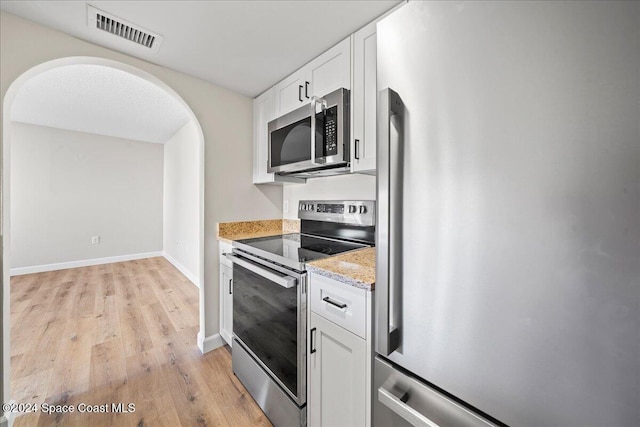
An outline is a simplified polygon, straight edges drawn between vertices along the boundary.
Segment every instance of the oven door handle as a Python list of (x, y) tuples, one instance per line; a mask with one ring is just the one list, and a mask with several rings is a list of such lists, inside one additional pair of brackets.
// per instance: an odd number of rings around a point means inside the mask
[(228, 253), (224, 255), (233, 263), (265, 278), (285, 288), (291, 288), (297, 285), (297, 279), (289, 276), (279, 274), (270, 270), (263, 268), (258, 264), (251, 262), (231, 253)]

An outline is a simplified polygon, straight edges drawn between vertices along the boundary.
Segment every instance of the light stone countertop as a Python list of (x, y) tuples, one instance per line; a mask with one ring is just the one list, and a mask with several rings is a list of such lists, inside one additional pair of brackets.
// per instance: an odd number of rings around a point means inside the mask
[(271, 236), (292, 233), (298, 233), (300, 230), (300, 220), (277, 219), (271, 220), (245, 221), (239, 222), (218, 223), (218, 228), (217, 239), (229, 243), (235, 240)]
[(375, 247), (352, 251), (307, 263), (307, 267), (308, 271), (324, 276), (349, 285), (370, 291), (375, 290)]
[[(307, 270), (315, 273), (358, 288), (373, 291), (375, 287), (375, 248), (366, 248), (352, 251), (307, 263)], [(300, 220), (275, 219), (271, 220), (247, 221), (238, 222), (218, 223), (218, 239), (225, 242), (230, 243), (234, 240), (271, 236), (300, 232)]]

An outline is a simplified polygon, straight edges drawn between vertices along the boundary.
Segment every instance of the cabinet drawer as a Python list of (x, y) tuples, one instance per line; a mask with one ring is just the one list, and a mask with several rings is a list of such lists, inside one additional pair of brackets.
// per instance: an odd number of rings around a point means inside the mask
[(220, 264), (225, 265), (231, 268), (233, 267), (232, 263), (224, 254), (233, 252), (232, 251), (232, 247), (231, 243), (228, 243), (223, 241), (219, 241), (219, 254)]
[(310, 304), (312, 312), (316, 313), (355, 334), (366, 339), (366, 305), (367, 291), (344, 284), (311, 272), (310, 277)]

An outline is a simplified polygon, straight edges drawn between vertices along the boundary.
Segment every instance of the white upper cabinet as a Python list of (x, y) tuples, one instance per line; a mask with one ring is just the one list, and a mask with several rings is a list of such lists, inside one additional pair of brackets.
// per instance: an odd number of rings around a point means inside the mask
[[(308, 93), (309, 85), (306, 81), (307, 77), (304, 67), (274, 86), (275, 102), (275, 107), (276, 117), (280, 116), (301, 106), (309, 101), (311, 95)], [(305, 95), (305, 88), (307, 92)]]
[(322, 97), (340, 88), (345, 88), (351, 91), (350, 151), (351, 171), (359, 173), (376, 174), (376, 100), (377, 96), (376, 79), (376, 21), (360, 30), (311, 61), (306, 65), (292, 74), (258, 97), (254, 101), (254, 167), (253, 180), (255, 184), (291, 182), (301, 183), (305, 180), (281, 177), (267, 172), (268, 154), (268, 122), (309, 103), (313, 96)]
[(340, 88), (351, 89), (351, 39), (347, 38), (329, 50), (310, 62), (305, 68), (307, 69), (307, 81), (310, 95), (313, 96), (321, 97)]
[(256, 184), (274, 182), (274, 173), (267, 173), (268, 159), (268, 122), (275, 118), (274, 107), (274, 88), (272, 88), (261, 95), (254, 99), (253, 112), (253, 183)]
[(376, 81), (377, 76), (376, 55), (376, 23), (373, 22), (360, 30), (353, 35), (353, 77), (352, 100), (352, 143), (351, 147), (352, 159), (352, 171), (361, 173), (376, 174), (376, 101), (377, 96)]
[(351, 40), (347, 38), (312, 61), (279, 83), (274, 86), (275, 106), (275, 116), (278, 117), (308, 103), (312, 96), (323, 96), (339, 88), (351, 89)]

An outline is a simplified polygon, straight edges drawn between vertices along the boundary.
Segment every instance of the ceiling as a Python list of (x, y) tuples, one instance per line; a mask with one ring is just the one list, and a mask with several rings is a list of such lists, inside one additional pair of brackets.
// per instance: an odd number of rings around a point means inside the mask
[(25, 82), (18, 92), (11, 108), (11, 117), (12, 121), (110, 136), (148, 142), (164, 143), (191, 119), (184, 107), (167, 92), (154, 84), (127, 72), (114, 68), (98, 65), (79, 64), (58, 67), (39, 74)]
[[(192, 75), (251, 97), (256, 96), (358, 29), (398, 4), (400, 0), (361, 0), (209, 1), (86, 1), (13, 1), (1, 0), (0, 9), (91, 42), (109, 47), (157, 64)], [(97, 31), (87, 25), (87, 4), (161, 35), (164, 39), (157, 53), (146, 52), (134, 45), (134, 50), (126, 46), (134, 44), (106, 33)]]

